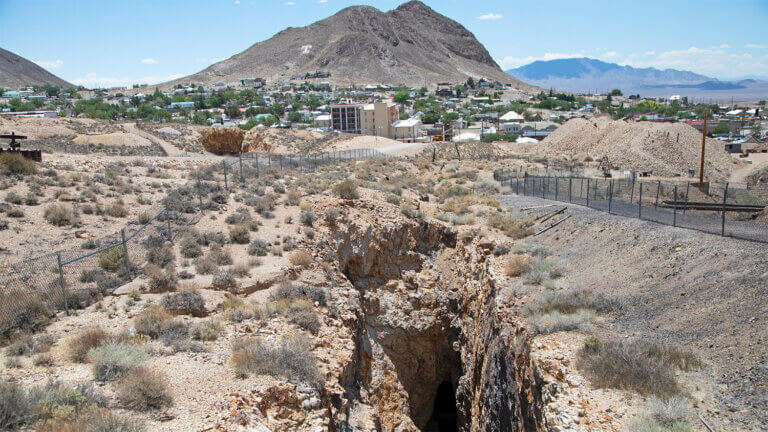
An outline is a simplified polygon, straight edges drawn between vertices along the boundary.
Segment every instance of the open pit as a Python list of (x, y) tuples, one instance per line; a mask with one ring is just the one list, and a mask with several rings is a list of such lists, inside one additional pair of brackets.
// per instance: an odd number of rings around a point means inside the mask
[(486, 259), (491, 250), (481, 245), (474, 249), (457, 241), (455, 231), (440, 224), (408, 222), (377, 227), (354, 223), (336, 233), (332, 247), (338, 258), (339, 268), (356, 289), (348, 307), (356, 313), (347, 325), (355, 336), (355, 351), (340, 380), (344, 393), (332, 396), (334, 423), (338, 430), (447, 431), (526, 431), (543, 430), (541, 385), (530, 357), (526, 333), (520, 324), (503, 319), (495, 303), (496, 287)]

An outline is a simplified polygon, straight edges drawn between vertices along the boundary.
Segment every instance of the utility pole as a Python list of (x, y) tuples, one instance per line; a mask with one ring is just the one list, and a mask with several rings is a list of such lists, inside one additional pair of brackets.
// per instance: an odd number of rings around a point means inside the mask
[(701, 188), (704, 184), (704, 168), (705, 148), (707, 125), (708, 110), (705, 108), (704, 115), (703, 129), (702, 138), (701, 150), (700, 173), (700, 180), (699, 182)]

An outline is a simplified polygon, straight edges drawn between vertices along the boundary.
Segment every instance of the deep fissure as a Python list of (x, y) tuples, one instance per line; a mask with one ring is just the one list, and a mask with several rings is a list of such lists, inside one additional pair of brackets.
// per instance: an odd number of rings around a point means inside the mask
[(426, 432), (451, 432), (458, 431), (458, 415), (454, 385), (447, 381), (443, 381), (437, 388), (437, 393), (435, 397), (432, 415), (425, 429)]

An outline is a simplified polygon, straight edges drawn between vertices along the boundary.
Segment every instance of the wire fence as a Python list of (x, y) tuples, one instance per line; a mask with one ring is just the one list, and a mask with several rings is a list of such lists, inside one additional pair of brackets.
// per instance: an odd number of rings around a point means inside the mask
[(9, 336), (14, 329), (34, 325), (35, 313), (42, 315), (47, 310), (62, 310), (69, 314), (70, 310), (87, 306), (100, 296), (109, 294), (139, 276), (149, 261), (151, 251), (168, 242), (172, 242), (185, 228), (197, 224), (205, 211), (218, 209), (229, 200), (227, 193), (236, 184), (285, 170), (305, 170), (309, 172), (328, 164), (365, 159), (391, 157), (373, 149), (352, 149), (302, 155), (294, 154), (245, 153), (222, 159), (221, 163), (196, 169), (186, 184), (170, 192), (144, 223), (130, 222), (118, 231), (103, 237), (84, 241), (80, 247), (63, 250), (29, 259), (0, 268), (0, 340)]
[(612, 214), (642, 219), (676, 227), (687, 228), (721, 236), (768, 243), (768, 214), (765, 209), (768, 199), (768, 189), (749, 187), (743, 184), (727, 183), (720, 184), (650, 180), (572, 177), (562, 176), (536, 176), (501, 170), (494, 173), (495, 179), (509, 186), (515, 194), (529, 196), (582, 205)]

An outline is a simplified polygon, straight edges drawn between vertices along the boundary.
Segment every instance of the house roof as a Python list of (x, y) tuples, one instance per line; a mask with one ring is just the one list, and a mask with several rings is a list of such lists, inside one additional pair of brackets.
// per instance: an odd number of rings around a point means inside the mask
[(404, 120), (400, 120), (392, 124), (392, 127), (413, 127), (421, 123), (421, 119), (417, 118), (411, 118)]
[(523, 116), (514, 111), (509, 111), (500, 118), (500, 120), (504, 121), (523, 120), (524, 118)]

